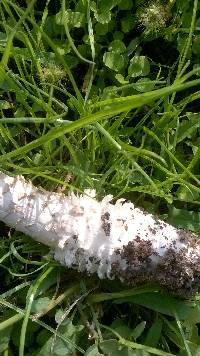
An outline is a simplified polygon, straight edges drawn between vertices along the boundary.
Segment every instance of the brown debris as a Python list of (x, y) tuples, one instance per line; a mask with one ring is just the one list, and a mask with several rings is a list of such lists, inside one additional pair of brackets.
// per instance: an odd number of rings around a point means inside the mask
[[(153, 250), (151, 241), (146, 241), (137, 236), (134, 240), (130, 242), (121, 249), (117, 249), (115, 252), (122, 260), (126, 259), (127, 266), (125, 270), (121, 270), (120, 262), (114, 262), (112, 265), (112, 269), (111, 273), (118, 279), (120, 275), (121, 280), (129, 285), (134, 286), (150, 282), (157, 283), (161, 286), (166, 288), (176, 294), (187, 297), (197, 292), (200, 288), (200, 239), (191, 232), (179, 229), (180, 241), (186, 243), (187, 248), (183, 248), (178, 250), (171, 245), (166, 252), (164, 256), (160, 257), (157, 264), (152, 262), (152, 257), (157, 255), (159, 257), (157, 252)], [(188, 255), (188, 249), (192, 249), (192, 250)]]
[(110, 220), (110, 216), (109, 212), (105, 212), (101, 217), (102, 225), (102, 229), (103, 229), (106, 236), (110, 236), (111, 227)]

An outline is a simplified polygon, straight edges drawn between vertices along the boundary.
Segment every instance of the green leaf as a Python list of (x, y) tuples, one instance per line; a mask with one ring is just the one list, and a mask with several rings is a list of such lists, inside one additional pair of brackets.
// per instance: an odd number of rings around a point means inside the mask
[(187, 210), (182, 209), (178, 209), (173, 206), (169, 206), (168, 221), (173, 225), (179, 228), (187, 229), (195, 232), (196, 231), (200, 231), (200, 212), (189, 211)]
[(95, 13), (95, 17), (98, 22), (102, 24), (106, 24), (111, 21), (111, 13), (110, 11), (106, 11), (104, 12), (97, 14), (99, 13)]
[(130, 64), (128, 70), (128, 72), (129, 76), (133, 77), (144, 76), (148, 75), (150, 71), (150, 65), (148, 60), (146, 56), (135, 56), (131, 59)]
[(122, 55), (118, 53), (114, 52), (106, 52), (103, 57), (103, 61), (106, 66), (115, 71), (118, 72), (122, 70), (124, 66), (124, 59)]
[(185, 119), (178, 127), (177, 132), (177, 143), (178, 143), (185, 139), (186, 137), (191, 138), (192, 134), (200, 127), (200, 116), (199, 114), (187, 113), (187, 118), (188, 118), (187, 122)]
[(133, 6), (133, 1), (131, 0), (124, 0), (122, 1), (121, 1), (119, 5), (119, 9), (124, 10), (130, 10)]
[(11, 108), (11, 105), (8, 101), (4, 100), (0, 100), (0, 110), (4, 109), (8, 109)]
[(49, 339), (43, 346), (37, 354), (37, 356), (44, 356), (49, 355), (51, 354), (52, 346), (53, 344), (53, 355), (56, 356), (71, 356), (75, 350), (71, 345), (67, 344), (60, 339), (58, 338), (56, 338), (56, 342), (53, 337), (50, 337)]
[(128, 56), (132, 55), (132, 53), (136, 50), (140, 43), (140, 39), (141, 38), (137, 37), (132, 40), (131, 41), (128, 46), (127, 49), (127, 54)]
[[(180, 186), (177, 191), (176, 194), (179, 200), (187, 202), (191, 202), (197, 200), (198, 200), (199, 196), (199, 192), (191, 187), (184, 186)], [(176, 222), (175, 223), (176, 225)]]
[(70, 341), (71, 342), (66, 342), (61, 339), (62, 338), (51, 336), (48, 340), (43, 346), (37, 356), (44, 356), (49, 355), (53, 344), (53, 355), (56, 356), (71, 356), (75, 350), (76, 345), (75, 344), (76, 339), (83, 328), (83, 326), (82, 325), (74, 326), (71, 321), (71, 320), (68, 319), (64, 326), (63, 324), (59, 327), (59, 331), (63, 336), (64, 337)]
[(147, 92), (153, 90), (155, 86), (154, 82), (153, 82), (148, 78), (140, 78), (136, 83), (134, 87), (138, 92)]
[(67, 54), (65, 57), (65, 60), (70, 69), (74, 68), (78, 65), (79, 61), (77, 57)]
[(109, 51), (117, 53), (121, 53), (120, 54), (125, 52), (126, 51), (126, 47), (124, 43), (122, 41), (118, 40), (115, 40), (111, 42), (108, 48)]
[(46, 309), (48, 306), (50, 302), (51, 301), (49, 297), (42, 297), (40, 298), (39, 298), (33, 301), (31, 311), (34, 313), (38, 313)]
[(114, 40), (118, 40), (122, 41), (124, 37), (124, 36), (123, 32), (119, 31), (117, 31), (113, 33), (113, 36)]
[[(44, 26), (44, 30), (47, 35), (51, 37), (55, 38), (55, 36), (61, 34), (63, 31), (62, 27), (56, 23), (56, 16), (54, 15), (50, 16), (48, 16), (45, 22)], [(45, 51), (44, 54), (46, 53)]]
[(133, 331), (122, 319), (117, 319), (113, 321), (110, 327), (116, 332), (123, 338), (128, 339), (130, 339), (131, 335)]
[(124, 78), (121, 74), (117, 74), (115, 75), (116, 81), (117, 79), (119, 83), (123, 85), (130, 83), (129, 82), (129, 81), (124, 79)]
[(67, 22), (70, 27), (78, 27), (76, 28), (82, 27), (85, 22), (85, 14), (80, 12), (74, 12), (70, 10), (66, 10), (65, 13), (64, 20), (63, 19), (63, 13), (61, 10), (60, 12), (56, 14), (56, 24), (61, 25), (63, 25), (63, 21), (68, 21)]
[[(97, 21), (102, 24), (106, 24), (110, 22), (111, 20), (111, 14), (110, 9), (111, 11), (112, 7), (116, 5), (115, 2), (115, 1), (109, 0), (101, 0), (98, 4), (99, 7), (97, 7), (97, 4), (93, 1), (91, 2), (90, 7), (91, 9), (94, 13), (94, 15)], [(116, 1), (117, 4), (117, 0)]]
[(111, 14), (110, 11), (106, 11), (104, 12), (99, 14), (95, 13), (96, 20), (102, 24), (106, 24), (106, 23), (110, 22), (111, 18)]
[(135, 340), (140, 337), (144, 330), (146, 326), (146, 321), (143, 321), (139, 323), (134, 329), (131, 334), (131, 337)]
[(147, 336), (145, 340), (145, 345), (152, 346), (150, 347), (155, 347), (157, 346), (161, 335), (162, 327), (163, 323), (162, 320), (158, 319), (152, 324), (152, 325), (148, 331)]
[(108, 339), (110, 340), (105, 340), (101, 342), (99, 346), (100, 346), (101, 350), (108, 356), (135, 356), (135, 351), (133, 350), (128, 349), (128, 348), (121, 345), (120, 344), (117, 340), (113, 339)]
[(74, 333), (75, 328), (71, 321), (70, 320), (66, 315), (65, 317), (65, 313), (62, 309), (58, 309), (56, 312), (55, 316), (55, 320), (57, 324), (63, 323), (61, 324), (64, 325), (68, 325), (68, 334), (71, 335)]
[(200, 322), (200, 309), (194, 303), (181, 300), (174, 298), (163, 293), (158, 293), (151, 292), (153, 293), (147, 293), (136, 295), (130, 297), (118, 299), (113, 302), (119, 304), (126, 302), (130, 303), (134, 303), (148, 308), (163, 314), (169, 315), (174, 317), (175, 312), (179, 320), (188, 320), (194, 323), (196, 322)]
[(122, 18), (121, 23), (121, 28), (124, 33), (128, 33), (128, 32), (133, 30), (137, 23), (136, 18), (132, 15), (128, 15), (130, 16), (125, 16), (127, 17)]
[(113, 10), (112, 9), (119, 4), (122, 0), (100, 0), (98, 6), (99, 4), (99, 8), (101, 12)]
[(103, 36), (107, 34), (108, 30), (108, 25), (107, 23), (103, 24), (101, 23), (97, 23), (95, 26), (95, 31), (98, 36)]

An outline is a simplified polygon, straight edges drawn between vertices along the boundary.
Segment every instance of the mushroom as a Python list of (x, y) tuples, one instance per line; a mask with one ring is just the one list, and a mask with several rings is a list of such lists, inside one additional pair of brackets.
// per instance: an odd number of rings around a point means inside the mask
[(148, 282), (156, 283), (179, 295), (191, 295), (200, 289), (200, 239), (194, 233), (182, 229), (178, 229), (154, 216), (136, 207), (130, 202), (120, 199), (113, 204), (111, 195), (107, 195), (99, 202), (95, 197), (95, 192), (86, 190), (84, 195), (76, 195), (70, 192), (67, 196), (62, 193), (49, 192), (35, 186), (21, 176), (12, 177), (0, 172), (0, 220), (12, 227), (30, 236), (34, 239), (50, 247), (56, 260), (66, 267), (73, 268), (89, 274), (97, 273), (100, 278), (118, 279), (127, 284), (133, 286)]

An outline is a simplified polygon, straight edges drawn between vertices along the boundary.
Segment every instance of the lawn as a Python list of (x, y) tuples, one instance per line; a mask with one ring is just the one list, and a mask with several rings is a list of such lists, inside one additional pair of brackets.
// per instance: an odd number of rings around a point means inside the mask
[[(36, 186), (54, 192), (84, 194), (84, 189), (94, 189), (98, 200), (109, 194), (113, 195), (113, 201), (123, 198), (176, 227), (191, 231), (198, 235), (200, 231), (200, 59), (200, 4), (198, 0), (42, 0), (0, 0), (0, 170), (11, 176), (22, 175)], [(196, 293), (186, 298), (153, 283), (131, 287), (116, 280), (99, 279), (96, 275), (88, 275), (61, 266), (54, 260), (49, 248), (36, 242), (26, 235), (8, 227), (2, 221), (0, 245), (0, 355), (7, 356), (85, 355), (90, 356), (138, 356), (159, 355), (200, 356), (200, 295)]]

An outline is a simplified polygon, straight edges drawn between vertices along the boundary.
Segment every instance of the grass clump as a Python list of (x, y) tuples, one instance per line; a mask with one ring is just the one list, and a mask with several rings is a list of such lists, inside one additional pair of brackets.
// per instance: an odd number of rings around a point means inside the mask
[[(81, 193), (86, 188), (96, 189), (99, 198), (108, 193), (129, 199), (150, 212), (155, 213), (173, 224), (199, 233), (200, 212), (199, 137), (200, 122), (199, 117), (199, 8), (198, 1), (134, 1), (130, 0), (98, 1), (47, 1), (2, 0), (0, 4), (0, 160), (1, 170), (23, 175), (38, 185), (50, 190), (61, 189), (66, 192), (70, 189)], [(130, 289), (116, 282), (100, 281), (57, 266), (52, 261), (46, 248), (32, 241), (26, 236), (8, 229), (2, 224), (1, 237), (0, 354), (5, 355), (95, 355), (198, 355), (200, 348), (198, 327), (199, 319), (199, 294), (186, 301), (171, 295), (157, 286), (151, 285)]]

